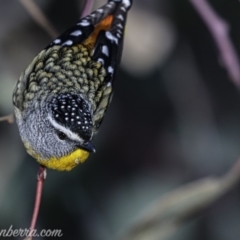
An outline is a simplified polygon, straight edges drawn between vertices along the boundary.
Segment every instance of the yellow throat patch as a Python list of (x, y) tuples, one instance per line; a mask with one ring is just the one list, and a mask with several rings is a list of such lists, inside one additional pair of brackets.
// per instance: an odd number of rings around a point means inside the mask
[(82, 163), (88, 158), (89, 154), (90, 153), (86, 151), (81, 149), (78, 149), (67, 155), (60, 158), (53, 157), (48, 159), (42, 159), (33, 152), (29, 147), (30, 146), (26, 146), (28, 144), (25, 144), (25, 145), (29, 154), (35, 158), (40, 164), (48, 168), (60, 171), (69, 171), (81, 163)]
[(61, 171), (69, 171), (71, 170), (79, 164), (84, 162), (88, 157), (89, 156), (89, 152), (86, 151), (81, 149), (78, 149), (66, 156), (61, 157), (60, 159), (55, 158), (45, 159), (47, 160), (37, 159), (37, 161), (48, 168), (49, 168)]
[(89, 156), (89, 152), (86, 151), (81, 149), (78, 149), (66, 156), (61, 157), (60, 159), (55, 158), (45, 159), (47, 160), (37, 159), (37, 161), (48, 168), (49, 168), (61, 171), (69, 171), (71, 170), (79, 164), (84, 162), (88, 157)]

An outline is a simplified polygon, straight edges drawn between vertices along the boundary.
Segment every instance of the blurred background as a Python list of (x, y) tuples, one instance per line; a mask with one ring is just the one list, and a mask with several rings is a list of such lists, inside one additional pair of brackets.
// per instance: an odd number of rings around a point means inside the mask
[[(114, 97), (100, 130), (94, 141), (97, 151), (82, 165), (77, 167), (70, 172), (58, 172), (48, 169), (48, 175), (45, 183), (39, 217), (37, 224), (37, 229), (62, 229), (64, 239), (101, 240), (112, 240), (129, 226), (147, 206), (163, 195), (189, 182), (211, 175), (222, 175), (232, 166), (240, 154), (240, 94), (231, 81), (219, 58), (219, 53), (210, 33), (188, 0), (136, 0), (129, 14), (126, 32), (124, 53), (120, 70), (116, 80)], [(26, 152), (20, 139), (16, 123), (11, 125), (3, 121), (0, 125), (0, 229), (8, 229), (11, 224), (16, 229), (29, 227), (35, 196), (36, 175), (39, 166)], [(11, 98), (14, 85), (20, 74), (40, 50), (47, 46), (52, 39), (32, 18), (19, 1), (0, 0), (0, 116), (12, 113), (13, 109)], [(235, 240), (240, 238), (240, 184), (219, 200), (190, 220), (168, 239), (175, 240)], [(79, 19), (84, 0), (61, 0), (41, 1), (35, 1), (60, 34)], [(237, 51), (240, 56), (240, 3), (236, 0), (209, 0), (216, 11), (229, 25), (231, 39)], [(104, 4), (103, 0), (97, 0), (94, 8)]]

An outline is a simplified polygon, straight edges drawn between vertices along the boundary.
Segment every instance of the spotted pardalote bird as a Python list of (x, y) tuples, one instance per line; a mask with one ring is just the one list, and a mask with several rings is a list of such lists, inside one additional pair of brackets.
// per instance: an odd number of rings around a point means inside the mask
[(21, 75), (17, 83), (13, 93), (13, 101), (15, 113), (20, 135), (28, 153), (32, 156), (41, 164), (49, 168), (60, 170), (70, 170), (88, 158), (90, 152), (95, 152), (95, 148), (91, 142), (101, 123), (112, 96), (112, 90), (113, 84), (120, 61), (122, 52), (124, 31), (126, 22), (127, 13), (131, 6), (132, 0), (112, 0), (91, 14), (82, 19), (57, 38), (36, 56), (27, 68)]

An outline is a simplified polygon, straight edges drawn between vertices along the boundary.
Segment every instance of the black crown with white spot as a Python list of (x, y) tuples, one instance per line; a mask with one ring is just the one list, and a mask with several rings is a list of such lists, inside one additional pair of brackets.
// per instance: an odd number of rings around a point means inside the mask
[(72, 132), (77, 134), (78, 136), (86, 141), (90, 140), (92, 135), (92, 128), (93, 128), (91, 112), (89, 107), (86, 103), (80, 96), (72, 94), (62, 94), (58, 96), (53, 98), (50, 107), (54, 118), (57, 123), (71, 130)]

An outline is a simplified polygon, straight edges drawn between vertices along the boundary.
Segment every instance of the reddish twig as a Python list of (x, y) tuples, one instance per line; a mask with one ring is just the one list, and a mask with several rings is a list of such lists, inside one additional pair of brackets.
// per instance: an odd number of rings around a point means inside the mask
[(19, 0), (31, 16), (36, 22), (39, 25), (53, 38), (55, 38), (58, 34), (54, 27), (52, 26), (50, 22), (38, 6), (33, 2), (35, 1), (29, 0)]
[(6, 116), (0, 117), (0, 122), (6, 121), (10, 124), (14, 122), (14, 116), (15, 115), (11, 114)]
[(190, 0), (191, 3), (197, 11), (207, 26), (215, 41), (219, 50), (221, 58), (222, 61), (229, 74), (230, 78), (237, 87), (240, 88), (240, 65), (239, 60), (233, 45), (228, 35), (228, 27), (225, 21), (220, 17), (217, 14), (214, 10), (208, 3), (206, 0)]
[(41, 201), (42, 192), (44, 180), (46, 179), (46, 168), (42, 166), (40, 166), (37, 177), (37, 185), (35, 201), (34, 209), (32, 218), (30, 228), (30, 232), (28, 238), (30, 240), (32, 240), (32, 236), (35, 229), (36, 223), (38, 216), (39, 209)]
[(93, 7), (94, 1), (95, 0), (85, 0), (84, 7), (82, 12), (81, 17), (82, 18), (86, 16), (91, 13)]

